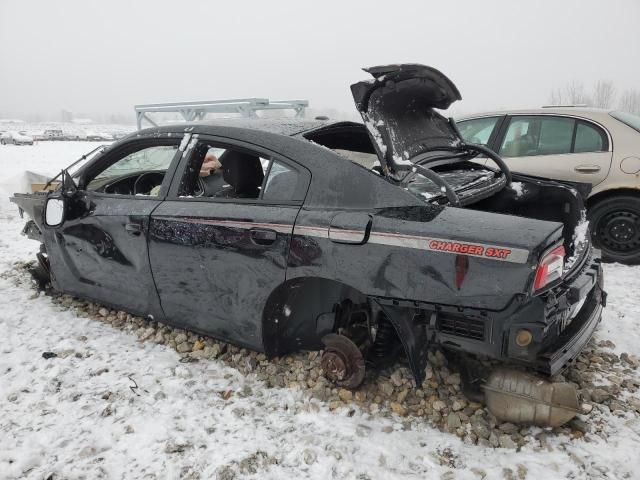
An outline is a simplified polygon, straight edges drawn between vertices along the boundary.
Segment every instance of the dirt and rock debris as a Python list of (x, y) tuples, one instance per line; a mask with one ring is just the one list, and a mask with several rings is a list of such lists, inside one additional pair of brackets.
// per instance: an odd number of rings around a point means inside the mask
[[(153, 342), (167, 346), (178, 352), (182, 362), (220, 361), (245, 375), (253, 375), (268, 388), (287, 388), (301, 391), (310, 398), (326, 404), (330, 410), (341, 410), (351, 416), (356, 408), (373, 416), (387, 417), (395, 415), (403, 418), (403, 427), (410, 430), (412, 422), (427, 422), (434, 427), (457, 436), (466, 443), (497, 448), (517, 449), (526, 444), (542, 449), (552, 449), (547, 441), (551, 435), (564, 435), (589, 442), (593, 435), (607, 439), (608, 425), (606, 417), (611, 414), (621, 417), (638, 418), (640, 414), (639, 379), (640, 358), (630, 353), (615, 354), (611, 349), (615, 347), (611, 341), (591, 341), (572, 366), (555, 379), (575, 383), (581, 399), (582, 413), (566, 425), (555, 429), (522, 426), (499, 422), (482, 404), (468, 400), (462, 393), (460, 373), (454, 370), (440, 350), (430, 352), (423, 385), (417, 389), (408, 367), (401, 364), (376, 372), (369, 372), (363, 385), (354, 391), (335, 387), (322, 375), (319, 352), (300, 352), (268, 360), (265, 354), (251, 351), (182, 329), (176, 328), (68, 295), (59, 294), (51, 290), (38, 291), (34, 283), (34, 296), (47, 295), (60, 307), (135, 335), (140, 342)], [(27, 271), (30, 264), (18, 263), (13, 270), (3, 273), (3, 277), (22, 283), (30, 282)], [(60, 357), (83, 354), (70, 350), (40, 353), (51, 362)], [(243, 390), (217, 392), (225, 400), (234, 395), (249, 397), (252, 393), (247, 385)], [(456, 459), (443, 450), (438, 461), (442, 464), (455, 464)], [(311, 410), (318, 409), (317, 402), (306, 402), (300, 407)], [(174, 452), (190, 445), (167, 445)], [(524, 478), (523, 472), (511, 472), (512, 478)], [(241, 470), (250, 469), (252, 461), (248, 460), (246, 466), (236, 466)], [(101, 415), (110, 415), (108, 404)], [(255, 461), (265, 462), (273, 460), (261, 457)], [(132, 379), (132, 392), (138, 387)], [(104, 398), (108, 400), (111, 393), (105, 392)], [(357, 433), (364, 436), (367, 431)], [(96, 371), (93, 376), (104, 372)]]

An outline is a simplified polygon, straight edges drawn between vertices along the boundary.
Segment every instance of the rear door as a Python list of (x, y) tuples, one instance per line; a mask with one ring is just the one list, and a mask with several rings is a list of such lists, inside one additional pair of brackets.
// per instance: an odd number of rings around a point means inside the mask
[[(139, 314), (157, 317), (162, 315), (149, 266), (147, 240), (150, 213), (160, 204), (164, 189), (168, 189), (170, 178), (179, 158), (178, 139), (135, 139), (105, 153), (89, 165), (79, 180), (79, 190), (68, 202), (64, 222), (55, 228), (44, 226), (43, 233), (55, 285), (58, 289)], [(136, 185), (140, 191), (132, 190), (138, 179), (143, 180)]]
[[(309, 172), (301, 166), (264, 149), (225, 138), (201, 137), (183, 161), (167, 199), (151, 215), (149, 257), (163, 310), (170, 322), (229, 341), (256, 349), (262, 349), (262, 315), (267, 299), (277, 286), (284, 282), (290, 241), (295, 221), (304, 199), (310, 178)], [(200, 167), (206, 154), (214, 154), (223, 165), (224, 179), (218, 192), (197, 186), (208, 179), (201, 176)]]
[(498, 153), (505, 161), (512, 171), (532, 175), (567, 181), (590, 183), (595, 186), (606, 178), (611, 164), (612, 152), (608, 134), (602, 127), (586, 120), (568, 116), (546, 115), (516, 115), (508, 117), (506, 127), (502, 129), (504, 134), (499, 141)]

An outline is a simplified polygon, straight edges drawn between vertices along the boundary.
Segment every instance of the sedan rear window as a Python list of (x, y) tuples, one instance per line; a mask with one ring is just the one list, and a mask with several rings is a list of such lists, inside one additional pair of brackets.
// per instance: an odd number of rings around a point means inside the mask
[(639, 132), (640, 132), (640, 117), (636, 115), (630, 113), (619, 111), (615, 111), (610, 113), (612, 117), (630, 127)]
[(575, 153), (599, 152), (608, 150), (608, 143), (605, 131), (590, 122), (569, 117), (546, 115), (533, 115), (531, 116), (513, 116), (510, 120), (509, 126), (499, 152), (503, 157), (521, 157)]

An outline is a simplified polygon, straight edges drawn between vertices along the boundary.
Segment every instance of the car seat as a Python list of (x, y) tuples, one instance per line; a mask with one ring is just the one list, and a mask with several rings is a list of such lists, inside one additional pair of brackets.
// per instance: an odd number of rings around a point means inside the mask
[(264, 173), (259, 158), (254, 155), (233, 150), (228, 150), (218, 158), (223, 167), (223, 179), (230, 185), (217, 195), (230, 198), (256, 198), (259, 196), (260, 188), (264, 179)]

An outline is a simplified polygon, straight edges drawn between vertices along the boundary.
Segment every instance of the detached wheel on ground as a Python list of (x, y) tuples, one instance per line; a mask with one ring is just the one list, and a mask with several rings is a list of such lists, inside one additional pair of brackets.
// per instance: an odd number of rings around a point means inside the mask
[(605, 199), (592, 206), (589, 212), (589, 217), (592, 235), (595, 246), (601, 249), (604, 260), (611, 262), (618, 262), (628, 264), (640, 264), (640, 197), (625, 195)]

